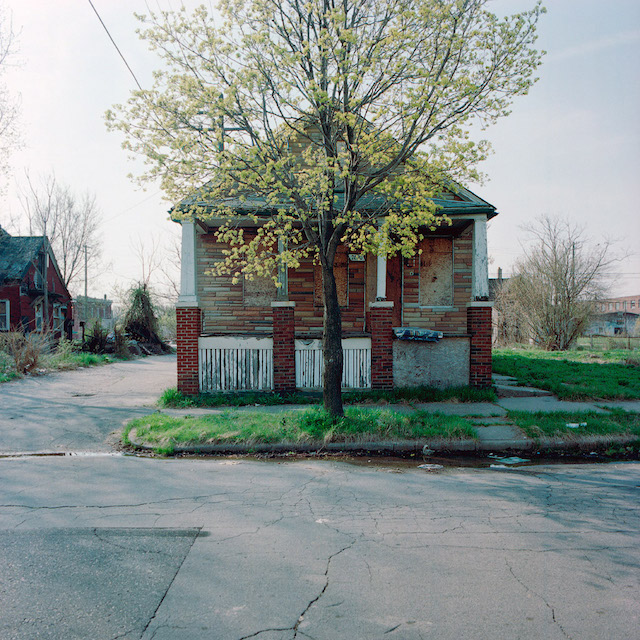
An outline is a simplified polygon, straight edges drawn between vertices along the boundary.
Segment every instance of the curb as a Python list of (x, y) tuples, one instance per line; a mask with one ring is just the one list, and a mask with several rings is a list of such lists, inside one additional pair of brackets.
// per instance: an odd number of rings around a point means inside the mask
[[(311, 454), (332, 453), (396, 455), (417, 454), (428, 456), (438, 453), (448, 454), (503, 451), (518, 452), (542, 451), (549, 452), (565, 452), (569, 451), (582, 452), (613, 445), (624, 445), (639, 441), (637, 437), (630, 436), (587, 436), (574, 440), (565, 440), (558, 438), (551, 438), (507, 440), (424, 440), (420, 441), (321, 443), (257, 443), (253, 445), (239, 444), (210, 444), (174, 446), (172, 454), (198, 454), (221, 455), (225, 454), (290, 453)], [(139, 441), (130, 433), (129, 440), (136, 449), (153, 451), (156, 447)]]

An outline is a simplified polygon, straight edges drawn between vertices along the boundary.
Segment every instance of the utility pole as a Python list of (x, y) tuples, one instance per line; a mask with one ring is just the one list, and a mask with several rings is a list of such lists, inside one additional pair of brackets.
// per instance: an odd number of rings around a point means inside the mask
[(43, 321), (44, 325), (43, 330), (44, 333), (48, 332), (49, 328), (49, 323), (48, 278), (48, 246), (46, 222), (46, 219), (44, 225), (43, 248), (43, 283), (44, 303)]
[(82, 339), (84, 342), (85, 336), (85, 330), (87, 322), (88, 316), (88, 267), (87, 250), (87, 246), (85, 243), (84, 248), (84, 261), (85, 265), (84, 290), (83, 318), (82, 327)]

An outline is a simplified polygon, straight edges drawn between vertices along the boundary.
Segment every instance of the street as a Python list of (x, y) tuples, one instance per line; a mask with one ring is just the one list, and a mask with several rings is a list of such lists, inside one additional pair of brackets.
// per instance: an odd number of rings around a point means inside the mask
[[(248, 458), (154, 459), (112, 454), (104, 440), (126, 415), (153, 410), (151, 385), (136, 404), (126, 393), (129, 371), (140, 379), (140, 370), (125, 363), (116, 373), (122, 388), (106, 395), (66, 397), (53, 424), (57, 430), (72, 411), (79, 425), (86, 407), (85, 455), (1, 457), (0, 464), (0, 635), (3, 640), (43, 638), (236, 640), (349, 639), (567, 639), (638, 638), (640, 555), (638, 542), (640, 463), (528, 466), (512, 469), (447, 467), (434, 473), (421, 470), (416, 462), (304, 460), (257, 460)], [(8, 420), (4, 411), (0, 424), (3, 448), (13, 435), (25, 443), (30, 434), (17, 433), (31, 423), (13, 406)], [(79, 440), (61, 430), (50, 443), (77, 453)], [(38, 438), (47, 431), (42, 425), (32, 425)], [(154, 359), (145, 362), (151, 379)], [(12, 403), (18, 396), (19, 383), (13, 386)], [(105, 412), (98, 422), (95, 417), (98, 405)]]
[(149, 357), (92, 368), (31, 377), (0, 385), (0, 453), (16, 452), (85, 451), (111, 451), (111, 446), (107, 441), (111, 432), (120, 429), (125, 421), (154, 411), (156, 401), (163, 390), (176, 385), (176, 355)]
[(264, 639), (483, 638), (601, 639), (638, 637), (639, 590), (638, 511), (639, 464), (530, 467), (514, 470), (448, 469), (436, 474), (409, 467), (353, 465), (342, 462), (312, 461), (285, 463), (244, 460), (168, 460), (79, 456), (0, 460), (0, 564), (0, 638), (45, 638)]

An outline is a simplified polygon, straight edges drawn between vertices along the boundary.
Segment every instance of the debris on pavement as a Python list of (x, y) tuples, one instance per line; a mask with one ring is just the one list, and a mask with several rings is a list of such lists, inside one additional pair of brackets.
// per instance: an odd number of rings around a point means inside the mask
[(422, 469), (426, 471), (436, 471), (444, 468), (443, 465), (439, 464), (423, 464), (418, 466), (419, 469)]
[(498, 463), (505, 465), (513, 465), (528, 462), (531, 460), (521, 458), (516, 456), (506, 457), (501, 457), (495, 454), (489, 454), (488, 458), (489, 457), (493, 459)]

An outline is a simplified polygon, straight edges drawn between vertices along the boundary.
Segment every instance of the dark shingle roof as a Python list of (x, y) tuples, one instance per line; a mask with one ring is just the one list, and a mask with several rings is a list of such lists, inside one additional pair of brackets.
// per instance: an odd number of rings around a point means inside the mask
[[(182, 200), (171, 212), (178, 211), (185, 211), (194, 206), (204, 213), (212, 210), (215, 204), (225, 206), (241, 214), (255, 214), (267, 216), (271, 215), (276, 207), (285, 209), (292, 206), (284, 198), (281, 205), (268, 204), (266, 198), (262, 196), (246, 194), (242, 198), (238, 197), (223, 198), (213, 201), (207, 198), (206, 193), (196, 193)], [(498, 214), (495, 207), (464, 187), (455, 184), (452, 191), (446, 193), (439, 197), (434, 197), (433, 202), (438, 206), (439, 212), (450, 215), (479, 213), (487, 215), (488, 220)], [(374, 193), (369, 193), (361, 198), (356, 208), (365, 211), (383, 210), (387, 202), (384, 196)], [(335, 190), (335, 206), (340, 210), (344, 204), (344, 192)]]
[(43, 236), (38, 236), (14, 237), (4, 233), (0, 235), (0, 284), (21, 280), (26, 273), (32, 260), (36, 258), (37, 254), (41, 249), (43, 244)]

